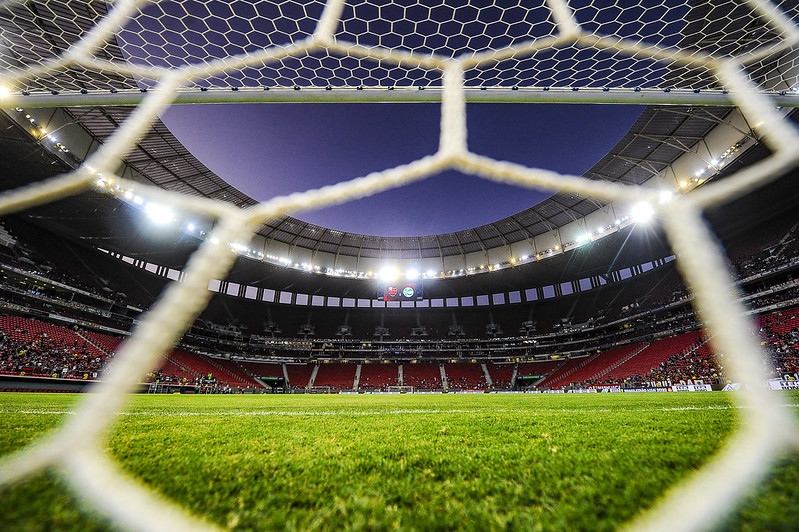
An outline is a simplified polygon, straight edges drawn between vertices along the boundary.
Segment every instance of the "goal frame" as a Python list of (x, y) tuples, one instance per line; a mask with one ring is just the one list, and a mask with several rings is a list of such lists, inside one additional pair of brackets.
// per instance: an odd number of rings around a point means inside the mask
[(389, 385), (386, 390), (386, 393), (393, 394), (411, 394), (415, 393), (415, 386), (393, 385)]

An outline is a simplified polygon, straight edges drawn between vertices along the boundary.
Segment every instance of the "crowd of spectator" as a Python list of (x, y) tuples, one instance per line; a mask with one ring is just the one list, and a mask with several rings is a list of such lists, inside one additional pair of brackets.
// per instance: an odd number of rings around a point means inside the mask
[(761, 318), (761, 335), (766, 338), (768, 348), (772, 356), (774, 376), (791, 376), (795, 378), (799, 377), (799, 313), (794, 309), (787, 312), (779, 312), (768, 315)]
[(96, 379), (101, 372), (105, 363), (105, 357), (90, 348), (87, 343), (76, 340), (70, 345), (50, 337), (46, 333), (42, 333), (32, 340), (15, 339), (12, 335), (0, 331), (0, 372), (8, 374), (45, 376), (66, 378), (91, 379)]
[(696, 345), (673, 355), (644, 377), (634, 376), (642, 381), (679, 383), (686, 382), (718, 383), (723, 377), (723, 354), (716, 358), (707, 344), (702, 339), (698, 339)]

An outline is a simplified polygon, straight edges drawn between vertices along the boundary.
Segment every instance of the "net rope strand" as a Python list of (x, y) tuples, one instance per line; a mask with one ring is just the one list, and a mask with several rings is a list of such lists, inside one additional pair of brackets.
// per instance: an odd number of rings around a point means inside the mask
[[(439, 148), (436, 153), (413, 162), (326, 187), (276, 198), (244, 210), (213, 200), (194, 198), (131, 182), (141, 196), (171, 199), (176, 205), (220, 219), (217, 228), (188, 261), (184, 281), (171, 283), (123, 344), (98, 385), (80, 403), (75, 414), (60, 429), (19, 452), (4, 458), (0, 467), (0, 484), (8, 484), (49, 467), (60, 472), (78, 495), (120, 527), (133, 530), (161, 530), (213, 528), (124, 474), (105, 450), (108, 431), (142, 375), (151, 369), (205, 308), (211, 294), (207, 286), (213, 278), (225, 278), (236, 257), (225, 243), (250, 238), (257, 225), (276, 216), (347, 201), (425, 178), (446, 169), (456, 169), (489, 179), (554, 191), (568, 191), (588, 197), (617, 201), (654, 200), (654, 192), (640, 187), (598, 181), (510, 163), (471, 153), (467, 145), (464, 73), (473, 68), (552, 47), (571, 44), (707, 68), (721, 80), (748, 121), (764, 123), (763, 138), (774, 153), (770, 158), (657, 208), (686, 284), (695, 296), (694, 305), (718, 352), (724, 352), (731, 378), (746, 385), (734, 398), (739, 407), (741, 426), (702, 470), (670, 490), (662, 501), (627, 525), (636, 530), (700, 530), (718, 523), (753, 484), (760, 480), (779, 453), (799, 444), (799, 429), (789, 409), (781, 408), (778, 397), (763, 386), (767, 358), (758, 345), (739, 304), (729, 294), (731, 279), (724, 259), (701, 215), (701, 208), (739, 196), (797, 165), (799, 158), (790, 148), (799, 145), (799, 134), (750, 83), (742, 66), (763, 56), (764, 50), (755, 50), (738, 61), (620, 38), (585, 33), (565, 0), (546, 0), (559, 35), (512, 44), (491, 52), (469, 53), (453, 58), (346, 42), (335, 36), (346, 6), (343, 0), (328, 0), (312, 35), (285, 46), (269, 46), (257, 51), (171, 69), (144, 67), (101, 59), (92, 55), (119, 30), (144, 0), (121, 0), (84, 38), (51, 61), (5, 72), (3, 82), (15, 86), (27, 79), (75, 64), (124, 74), (155, 77), (158, 85), (102, 147), (79, 168), (67, 174), (0, 195), (0, 215), (15, 212), (90, 189), (114, 195), (113, 183), (128, 183), (112, 171), (184, 84), (195, 79), (311, 52), (331, 51), (397, 65), (406, 64), (439, 72), (443, 81)], [(799, 41), (799, 31), (794, 22), (766, 0), (748, 0), (747, 4), (783, 34), (782, 41), (769, 45), (769, 51), (786, 50)], [(2, 1), (0, 8), (20, 2)]]

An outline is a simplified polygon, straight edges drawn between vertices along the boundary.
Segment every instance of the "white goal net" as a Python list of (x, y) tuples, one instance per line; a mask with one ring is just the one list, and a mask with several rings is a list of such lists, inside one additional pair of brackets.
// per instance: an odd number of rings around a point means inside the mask
[[(724, 352), (731, 377), (747, 385), (734, 397), (742, 404), (740, 429), (702, 471), (687, 480), (631, 526), (650, 529), (702, 529), (716, 523), (765, 472), (777, 454), (799, 441), (795, 420), (764, 387), (766, 362), (738, 303), (728, 292), (733, 280), (702, 216), (703, 208), (738, 197), (796, 166), (799, 159), (799, 133), (774, 106), (791, 104), (792, 91), (798, 86), (796, 3), (755, 0), (731, 2), (541, 0), (516, 3), (465, 1), (283, 1), (267, 2), (0, 0), (0, 102), (4, 108), (79, 105), (138, 104), (127, 120), (72, 172), (2, 194), (0, 214), (5, 215), (91, 189), (114, 196), (127, 192), (219, 219), (216, 229), (189, 261), (182, 281), (172, 283), (119, 351), (103, 382), (82, 400), (78, 413), (47, 438), (2, 462), (0, 483), (10, 483), (47, 467), (60, 471), (78, 494), (121, 527), (146, 530), (209, 527), (125, 476), (105, 452), (107, 432), (138, 381), (183, 334), (210, 299), (209, 280), (225, 278), (235, 259), (229, 243), (245, 241), (262, 222), (299, 210), (327, 206), (407, 184), (449, 169), (504, 183), (616, 202), (650, 202), (671, 240), (681, 272), (718, 352)], [(178, 101), (373, 101), (440, 100), (440, 143), (437, 151), (418, 160), (316, 190), (300, 191), (244, 209), (224, 202), (166, 191), (114, 175), (120, 163), (165, 107)], [(769, 147), (773, 155), (725, 179), (662, 204), (655, 190), (527, 167), (471, 153), (467, 143), (467, 100), (704, 103), (727, 103), (737, 106)]]

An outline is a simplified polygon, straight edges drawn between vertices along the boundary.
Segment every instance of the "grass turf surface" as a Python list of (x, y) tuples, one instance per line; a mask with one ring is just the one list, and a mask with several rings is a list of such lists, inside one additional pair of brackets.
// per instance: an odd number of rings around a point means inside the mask
[[(613, 530), (650, 505), (671, 485), (706, 462), (737, 424), (729, 395), (721, 393), (664, 394), (531, 395), (137, 396), (115, 426), (108, 444), (110, 453), (133, 475), (191, 511), (220, 526), (235, 529), (446, 529)], [(108, 529), (112, 526), (80, 507), (58, 476), (45, 473), (0, 491), (0, 518), (5, 530)], [(785, 455), (766, 483), (719, 528), (749, 530), (795, 530), (799, 524), (799, 454)], [(5, 454), (24, 446), (68, 416), (78, 397), (56, 394), (0, 394), (0, 453)], [(799, 415), (799, 393), (784, 393), (784, 402)]]

